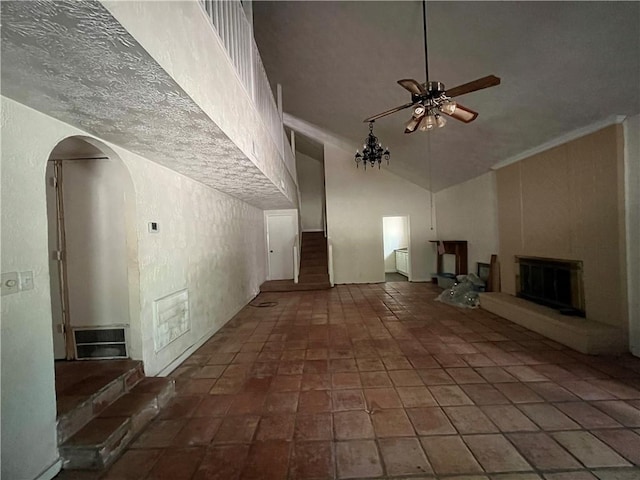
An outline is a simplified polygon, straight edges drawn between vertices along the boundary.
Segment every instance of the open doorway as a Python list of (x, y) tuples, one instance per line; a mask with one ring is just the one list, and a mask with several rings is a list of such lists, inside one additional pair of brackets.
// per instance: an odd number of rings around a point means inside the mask
[(410, 281), (411, 277), (409, 216), (385, 216), (383, 219), (383, 250), (385, 273), (385, 282)]
[(112, 153), (80, 137), (70, 137), (59, 143), (51, 152), (46, 170), (46, 185), (49, 238), (50, 278), (54, 348), (54, 359), (59, 360), (122, 358), (129, 358), (130, 297), (131, 267), (137, 268), (137, 242), (130, 232), (131, 217), (127, 202), (133, 201), (131, 179), (122, 162)]

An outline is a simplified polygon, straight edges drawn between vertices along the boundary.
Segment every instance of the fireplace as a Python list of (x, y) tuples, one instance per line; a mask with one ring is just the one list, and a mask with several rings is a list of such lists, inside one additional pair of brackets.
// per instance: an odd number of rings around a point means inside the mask
[(556, 309), (564, 314), (585, 317), (585, 309), (581, 261), (520, 256), (516, 256), (516, 263), (520, 266), (516, 270), (516, 292), (519, 297)]

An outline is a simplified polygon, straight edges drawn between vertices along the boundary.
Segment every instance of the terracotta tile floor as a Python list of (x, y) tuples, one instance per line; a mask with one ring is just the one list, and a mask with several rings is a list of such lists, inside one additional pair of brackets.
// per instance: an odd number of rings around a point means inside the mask
[(173, 373), (177, 383), (177, 397), (107, 472), (100, 474), (81, 472), (60, 474), (60, 479), (280, 479), (391, 478), (489, 480), (639, 480), (640, 472), (640, 359), (629, 356), (613, 357), (584, 356), (482, 310), (460, 310), (434, 301), (439, 290), (430, 284), (401, 283), (339, 286), (329, 291), (263, 294), (253, 302), (277, 302), (276, 306), (261, 308), (248, 306)]

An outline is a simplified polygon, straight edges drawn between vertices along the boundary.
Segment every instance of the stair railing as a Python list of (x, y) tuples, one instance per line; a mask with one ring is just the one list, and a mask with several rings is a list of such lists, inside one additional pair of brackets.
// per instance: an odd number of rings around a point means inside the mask
[(333, 256), (333, 248), (332, 241), (330, 237), (327, 237), (327, 247), (328, 265), (329, 281), (332, 288), (334, 285), (334, 279)]
[(293, 249), (293, 254), (294, 276), (294, 284), (298, 283), (299, 272), (300, 268), (300, 256), (299, 239), (299, 235), (296, 235), (294, 240)]

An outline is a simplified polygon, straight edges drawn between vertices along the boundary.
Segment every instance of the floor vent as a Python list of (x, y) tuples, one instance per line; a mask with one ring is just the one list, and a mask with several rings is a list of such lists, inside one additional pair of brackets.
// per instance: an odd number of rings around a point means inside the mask
[(76, 349), (76, 359), (103, 359), (124, 358), (128, 358), (125, 329), (124, 327), (119, 327), (115, 328), (80, 328), (74, 329), (74, 337)]

